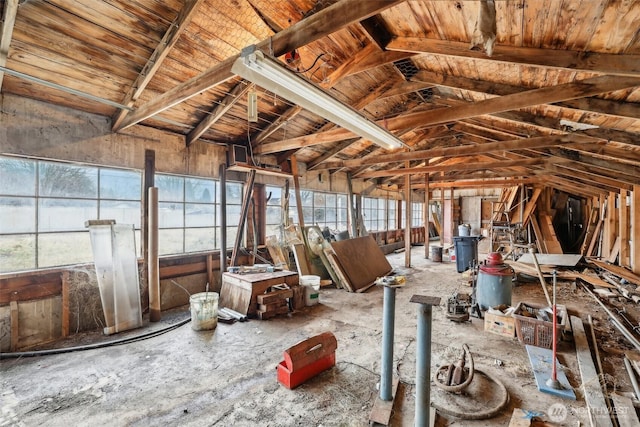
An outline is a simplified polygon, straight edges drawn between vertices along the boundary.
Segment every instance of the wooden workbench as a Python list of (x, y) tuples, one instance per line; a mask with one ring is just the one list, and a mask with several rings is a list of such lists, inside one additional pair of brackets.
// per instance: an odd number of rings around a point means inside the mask
[(290, 271), (278, 271), (274, 272), (249, 274), (242, 274), (223, 272), (219, 304), (222, 307), (227, 307), (246, 315), (256, 316), (257, 308), (257, 296), (267, 291), (270, 287), (286, 283), (289, 287), (298, 286), (298, 274)]

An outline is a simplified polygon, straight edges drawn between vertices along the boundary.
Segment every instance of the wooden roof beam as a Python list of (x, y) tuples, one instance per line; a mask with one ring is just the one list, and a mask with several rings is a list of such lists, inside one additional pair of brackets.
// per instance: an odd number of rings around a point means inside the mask
[[(292, 25), (286, 29), (257, 44), (258, 49), (268, 49), (277, 57), (319, 39), (359, 21), (363, 20), (399, 3), (405, 0), (369, 0), (365, 2), (356, 0), (342, 0)], [(232, 65), (240, 55), (234, 55), (194, 77), (175, 87), (128, 114), (119, 126), (112, 127), (115, 132), (136, 124), (194, 96), (226, 81), (233, 77), (231, 70)]]
[[(7, 62), (9, 50), (13, 34), (14, 26), (19, 6), (20, 0), (5, 0), (4, 7), (2, 25), (0, 36), (0, 66), (5, 67)], [(4, 76), (4, 72), (0, 71), (0, 93), (2, 88), (2, 84)]]
[[(480, 80), (454, 76), (422, 70), (412, 78), (412, 81), (419, 81), (435, 85), (471, 91), (496, 96), (502, 96), (520, 93), (531, 89), (532, 88), (504, 84), (491, 81)], [(625, 118), (630, 118), (637, 119), (640, 115), (640, 106), (634, 103), (626, 103), (618, 101), (614, 101), (595, 98), (583, 98), (550, 104), (559, 107), (593, 112), (598, 114), (609, 115)]]
[[(121, 103), (131, 108), (135, 102), (146, 88), (148, 84), (162, 65), (164, 60), (175, 45), (186, 28), (190, 23), (199, 6), (205, 0), (186, 0), (178, 15), (169, 27), (133, 83)], [(120, 109), (112, 118), (112, 128), (119, 128), (125, 118), (129, 113), (129, 110)]]
[(495, 61), (554, 68), (559, 68), (580, 71), (586, 71), (624, 76), (640, 76), (640, 55), (627, 54), (621, 55), (579, 51), (522, 47), (501, 45), (495, 45), (492, 57), (487, 57), (483, 52), (470, 50), (468, 43), (426, 38), (395, 36), (386, 47), (389, 50), (397, 50), (409, 52), (469, 58), (485, 61)]

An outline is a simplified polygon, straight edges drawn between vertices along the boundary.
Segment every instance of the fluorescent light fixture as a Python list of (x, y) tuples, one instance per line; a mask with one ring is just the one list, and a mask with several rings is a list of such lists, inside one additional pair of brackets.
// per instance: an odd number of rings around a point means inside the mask
[(234, 74), (238, 75), (314, 113), (386, 149), (398, 148), (404, 145), (402, 141), (390, 132), (364, 116), (353, 108), (339, 101), (312, 83), (292, 71), (275, 59), (266, 55), (252, 45), (242, 50), (241, 56), (234, 63), (231, 70)]

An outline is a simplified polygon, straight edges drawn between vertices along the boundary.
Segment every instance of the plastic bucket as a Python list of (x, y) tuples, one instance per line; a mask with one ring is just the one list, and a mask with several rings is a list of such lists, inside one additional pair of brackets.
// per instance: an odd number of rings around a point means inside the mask
[(319, 300), (320, 280), (320, 276), (310, 275), (302, 275), (299, 279), (299, 284), (305, 288), (305, 302), (306, 306), (310, 306), (318, 304)]
[(470, 234), (471, 228), (469, 224), (462, 224), (458, 226), (458, 232), (459, 236), (470, 236)]
[(191, 322), (192, 329), (197, 331), (204, 330), (211, 330), (216, 328), (218, 319), (218, 293), (212, 292), (204, 292), (200, 293), (197, 293), (190, 296)]

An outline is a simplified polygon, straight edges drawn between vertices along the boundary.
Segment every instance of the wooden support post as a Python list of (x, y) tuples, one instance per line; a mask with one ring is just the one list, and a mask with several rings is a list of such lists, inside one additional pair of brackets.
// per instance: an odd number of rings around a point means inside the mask
[(613, 192), (610, 192), (607, 199), (606, 215), (602, 246), (602, 257), (607, 258), (610, 256), (617, 236), (617, 218), (616, 205), (617, 193)]
[(148, 266), (148, 230), (147, 232), (149, 211), (148, 208), (148, 196), (149, 188), (154, 187), (155, 183), (155, 150), (145, 150), (144, 169), (143, 179), (144, 181), (144, 185), (142, 194), (143, 210), (141, 221), (141, 243), (143, 255), (142, 278), (144, 284), (143, 287), (148, 291), (148, 283), (146, 283)]
[(630, 239), (630, 227), (631, 229), (629, 214), (629, 209), (627, 205), (627, 197), (628, 193), (627, 190), (622, 189), (620, 190), (619, 209), (619, 225), (618, 230), (620, 242), (619, 265), (627, 267), (630, 265), (630, 247), (629, 243)]
[(631, 267), (634, 273), (640, 274), (640, 185), (634, 185), (631, 195), (631, 217), (632, 221), (631, 234)]
[(147, 269), (149, 301), (150, 322), (157, 322), (161, 320), (160, 276), (159, 261), (158, 200), (158, 187), (149, 187), (148, 204), (148, 271)]
[(427, 172), (425, 175), (425, 190), (424, 211), (423, 215), (424, 219), (425, 237), (425, 259), (429, 259), (430, 253), (429, 255), (430, 250), (429, 243), (429, 235), (430, 223), (429, 219), (430, 213), (430, 208), (429, 204), (430, 200), (429, 179), (429, 175)]
[[(411, 175), (407, 174), (405, 177), (405, 198), (406, 202), (405, 217), (405, 267), (409, 268), (411, 265), (411, 230), (412, 226), (411, 222), (412, 218), (412, 211), (411, 188)], [(405, 168), (410, 168), (410, 162), (406, 160), (405, 164)]]
[(299, 172), (298, 168), (297, 159), (295, 155), (290, 157), (291, 163), (292, 173), (294, 184), (294, 188), (296, 199), (296, 205), (298, 216), (298, 223), (301, 230), (305, 228), (301, 196), (300, 191), (299, 176)]
[(456, 234), (456, 228), (457, 226), (454, 221), (455, 217), (454, 210), (455, 212), (454, 195), (454, 188), (453, 185), (450, 189), (450, 215), (451, 239), (451, 243), (455, 242), (453, 238)]
[(10, 325), (11, 329), (10, 346), (10, 351), (14, 352), (18, 349), (19, 333), (19, 310), (17, 301), (10, 301)]
[(220, 257), (219, 255), (220, 263), (220, 283), (222, 283), (222, 276), (227, 267), (227, 217), (226, 212), (227, 208), (226, 185), (226, 164), (223, 163), (219, 165), (220, 191), (220, 210), (221, 214), (220, 221)]
[(61, 335), (63, 338), (69, 336), (69, 300), (70, 272), (66, 270), (62, 272), (61, 283), (62, 310), (61, 317)]
[[(444, 247), (444, 226), (445, 222), (444, 213), (445, 211), (444, 206), (445, 208), (444, 188), (440, 186), (440, 200), (441, 204), (440, 209), (441, 215), (440, 220), (441, 218), (440, 235), (440, 245)], [(444, 177), (444, 173), (442, 173), (442, 177)]]
[(352, 180), (352, 176), (350, 172), (347, 172), (348, 197), (347, 206), (348, 212), (348, 229), (350, 232), (351, 238), (355, 238), (358, 237), (356, 212), (354, 206), (354, 202)]

